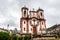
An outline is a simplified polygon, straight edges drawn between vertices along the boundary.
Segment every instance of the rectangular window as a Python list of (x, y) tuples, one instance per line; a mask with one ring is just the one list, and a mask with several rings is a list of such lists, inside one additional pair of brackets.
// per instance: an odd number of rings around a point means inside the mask
[(26, 16), (26, 11), (24, 11), (24, 16)]

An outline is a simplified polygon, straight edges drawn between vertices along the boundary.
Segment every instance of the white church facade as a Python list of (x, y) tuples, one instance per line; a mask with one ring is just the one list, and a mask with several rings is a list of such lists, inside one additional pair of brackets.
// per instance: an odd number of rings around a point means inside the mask
[[(38, 10), (34, 11), (35, 10), (29, 11), (30, 10), (26, 7), (22, 7), (21, 10), (22, 18), (21, 16), (20, 23), (20, 29), (22, 30), (20, 30), (22, 34), (30, 33), (31, 34), (39, 34), (46, 33), (46, 21), (44, 17), (44, 10), (39, 8)], [(29, 14), (28, 15), (28, 13), (29, 13)]]

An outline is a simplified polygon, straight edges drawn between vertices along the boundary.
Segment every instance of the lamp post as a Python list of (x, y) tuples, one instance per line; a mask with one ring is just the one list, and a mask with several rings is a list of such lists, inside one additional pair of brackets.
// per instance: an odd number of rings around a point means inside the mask
[(9, 27), (9, 23), (7, 26), (7, 30), (10, 30), (8, 29)]

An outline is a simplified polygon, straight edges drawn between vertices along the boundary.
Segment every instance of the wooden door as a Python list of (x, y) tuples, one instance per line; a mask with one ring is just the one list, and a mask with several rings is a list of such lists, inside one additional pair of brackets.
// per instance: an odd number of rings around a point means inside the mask
[(33, 34), (37, 34), (37, 28), (35, 27), (33, 27)]

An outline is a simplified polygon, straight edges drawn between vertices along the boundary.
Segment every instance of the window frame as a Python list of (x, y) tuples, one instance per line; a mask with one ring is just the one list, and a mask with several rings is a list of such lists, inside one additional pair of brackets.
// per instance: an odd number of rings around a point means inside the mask
[(24, 16), (26, 16), (26, 11), (24, 11)]

